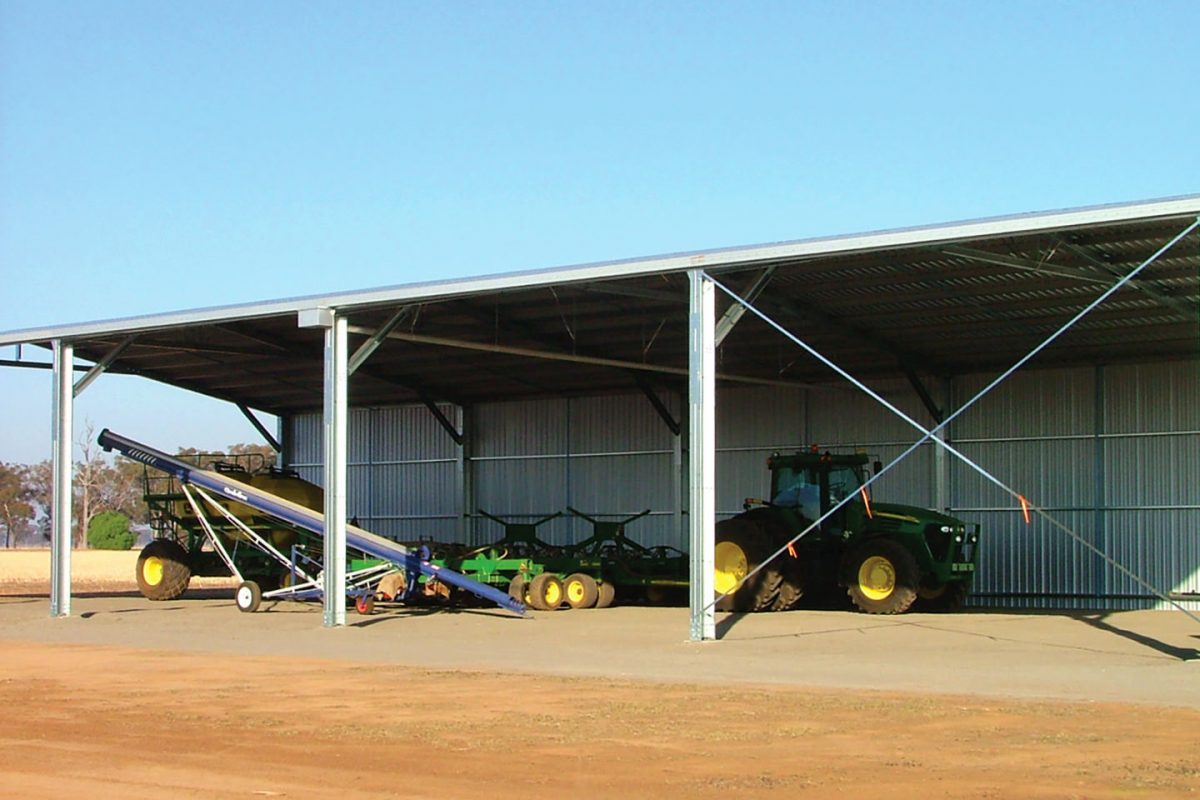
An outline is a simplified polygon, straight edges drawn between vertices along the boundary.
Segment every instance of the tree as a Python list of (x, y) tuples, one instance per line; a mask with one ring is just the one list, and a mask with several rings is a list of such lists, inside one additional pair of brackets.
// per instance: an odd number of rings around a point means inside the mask
[(0, 463), (0, 523), (4, 528), (4, 548), (15, 547), (23, 533), (27, 530), (34, 515), (34, 508), (30, 500), (30, 491), (26, 478), (26, 469), (20, 465)]
[(125, 515), (115, 511), (105, 511), (98, 514), (93, 518), (88, 530), (87, 539), (89, 546), (96, 549), (113, 550), (127, 550), (132, 547), (136, 539), (136, 534), (131, 531), (129, 527), (130, 520)]

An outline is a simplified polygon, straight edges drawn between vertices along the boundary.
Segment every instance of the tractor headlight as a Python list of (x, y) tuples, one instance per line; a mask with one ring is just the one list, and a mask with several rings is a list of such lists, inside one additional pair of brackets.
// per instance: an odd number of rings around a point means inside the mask
[(951, 533), (953, 529), (952, 528), (952, 527), (947, 525), (943, 525), (939, 530), (943, 533)]
[(958, 543), (962, 543), (964, 538), (960, 535), (959, 535), (955, 537), (955, 542)]

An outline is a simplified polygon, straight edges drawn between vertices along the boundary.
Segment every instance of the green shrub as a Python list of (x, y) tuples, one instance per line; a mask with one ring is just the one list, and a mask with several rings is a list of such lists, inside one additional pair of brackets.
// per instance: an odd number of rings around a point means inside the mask
[(112, 511), (106, 511), (95, 516), (89, 525), (87, 536), (88, 546), (94, 549), (113, 550), (127, 550), (132, 547), (136, 539), (136, 534), (129, 529), (129, 519), (121, 513)]

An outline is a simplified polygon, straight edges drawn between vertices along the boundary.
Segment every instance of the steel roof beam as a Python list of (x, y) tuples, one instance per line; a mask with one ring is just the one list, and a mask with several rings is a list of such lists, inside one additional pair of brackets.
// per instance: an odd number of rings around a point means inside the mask
[(282, 452), (282, 446), (274, 435), (273, 436), (245, 403), (238, 403), (237, 407), (252, 425), (273, 449), (278, 453)]
[[(716, 322), (715, 333), (715, 346), (719, 347), (745, 313), (747, 309), (743, 305), (735, 303), (728, 307), (720, 319)], [(770, 266), (761, 272), (746, 291), (742, 295), (748, 303), (754, 303), (769, 283), (778, 266)]]
[(845, 331), (868, 344), (875, 350), (891, 357), (904, 369), (909, 370), (923, 369), (928, 372), (941, 373), (946, 372), (944, 366), (928, 356), (895, 346), (876, 331), (864, 326), (857, 324), (798, 300), (771, 296), (760, 300), (759, 305), (772, 308), (802, 322), (815, 319), (827, 332)]
[(1016, 269), (1022, 271), (1106, 285), (1108, 282), (1091, 270), (1059, 264), (1050, 265), (1043, 262), (1009, 254), (1000, 254), (958, 245), (948, 245), (940, 248), (940, 252), (951, 256), (963, 258), (973, 261)]
[[(1136, 279), (1128, 282), (1130, 286), (1153, 298), (1162, 305), (1170, 309), (1189, 321), (1196, 316), (1197, 309), (1195, 305), (1184, 299), (1175, 296), (1165, 291), (1152, 280)], [(1109, 262), (1102, 256), (1098, 256), (1077, 242), (1063, 240), (1060, 245), (1096, 268), (1115, 278), (1124, 277), (1119, 268)]]
[(399, 308), (386, 322), (359, 347), (349, 360), (348, 371), (350, 375), (354, 374), (358, 369), (378, 348), (386, 339), (388, 334), (408, 316), (412, 306), (404, 305)]
[[(689, 374), (688, 369), (614, 359), (567, 354), (558, 352), (490, 344), (472, 341), (392, 331), (388, 338), (420, 344), (564, 362), (639, 371), (685, 377)], [(719, 372), (717, 378), (722, 381), (743, 383), (755, 385), (780, 386), (794, 388), (813, 388), (812, 384), (803, 382), (768, 379)], [(350, 326), (350, 333), (365, 334), (370, 331), (357, 326)]]
[(108, 368), (132, 343), (136, 337), (131, 335), (125, 338), (89, 369), (87, 373), (74, 384), (72, 396), (77, 397), (101, 375), (105, 372)]

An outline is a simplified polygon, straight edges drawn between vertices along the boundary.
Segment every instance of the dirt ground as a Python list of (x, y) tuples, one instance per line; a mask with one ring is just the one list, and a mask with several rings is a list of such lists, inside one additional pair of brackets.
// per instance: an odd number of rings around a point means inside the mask
[(1200, 624), (1179, 613), (908, 615), (890, 620), (833, 611), (720, 617), (721, 642), (689, 643), (686, 609), (634, 608), (543, 613), (522, 620), (498, 611), (391, 609), (324, 629), (320, 607), (283, 603), (239, 614), (225, 589), (207, 589), (170, 603), (152, 603), (119, 586), (74, 597), (70, 618), (52, 620), (40, 580), (6, 580), (0, 556), (0, 798), (380, 797), (467, 798), (513, 794), (596, 797), (841, 797), (868, 792), (895, 798), (1164, 798), (1200, 795)]

